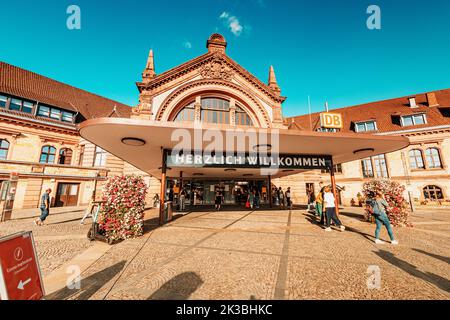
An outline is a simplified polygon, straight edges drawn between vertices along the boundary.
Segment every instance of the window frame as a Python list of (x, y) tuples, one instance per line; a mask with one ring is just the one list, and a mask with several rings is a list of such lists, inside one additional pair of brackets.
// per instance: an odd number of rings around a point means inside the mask
[[(94, 152), (93, 167), (105, 167), (106, 165), (107, 156), (107, 152), (103, 149), (97, 146), (95, 146)], [(98, 157), (97, 159), (98, 155), (100, 158), (99, 162), (98, 160), (97, 162)]]
[[(362, 132), (371, 132), (378, 131), (377, 122), (376, 120), (369, 120), (365, 121), (361, 121), (355, 122), (355, 132), (359, 133)], [(373, 123), (374, 127), (374, 129), (372, 130), (368, 130), (368, 124), (371, 124), (369, 123)], [(359, 130), (358, 126), (360, 125), (364, 125), (364, 130)]]
[[(55, 164), (55, 162), (57, 159), (56, 155), (57, 151), (57, 148), (51, 145), (45, 145), (41, 147), (41, 152), (39, 158), (39, 163), (42, 164)], [(53, 157), (53, 161), (51, 162), (50, 163), (49, 159), (52, 155)], [(42, 161), (42, 158), (45, 154), (45, 162)], [(48, 148), (48, 152), (44, 152), (44, 148)], [(52, 150), (54, 150), (54, 152), (49, 152)]]
[[(73, 154), (73, 150), (70, 148), (61, 148), (58, 153), (58, 164), (61, 165), (70, 165), (72, 164)], [(61, 153), (65, 151), (70, 152), (70, 155), (64, 154), (66, 155), (61, 155), (63, 154)], [(62, 164), (61, 161), (62, 157), (64, 157), (64, 161)], [(67, 159), (70, 159), (70, 161), (67, 161)], [(69, 163), (66, 163), (67, 162)]]
[[(414, 114), (404, 115), (400, 116), (400, 122), (402, 127), (409, 127), (414, 126), (427, 124), (427, 120), (426, 113), (416, 113), (418, 114)], [(423, 120), (423, 123), (417, 124), (415, 119), (417, 116), (421, 116)], [(405, 124), (405, 118), (411, 118), (412, 124)]]
[[(11, 146), (11, 143), (6, 139), (2, 139), (4, 138), (0, 139), (0, 151), (6, 151), (4, 159), (1, 158), (1, 154), (0, 156), (0, 160), (4, 161), (7, 160), (8, 160), (9, 151)], [(3, 142), (5, 142), (7, 143), (7, 147), (5, 149), (3, 146)]]
[[(408, 156), (410, 168), (412, 170), (424, 170), (426, 169), (424, 156), (423, 151), (423, 150), (416, 148), (412, 149), (411, 148), (408, 152)], [(418, 151), (420, 155), (420, 159), (422, 164), (422, 167), (417, 166), (418, 153), (413, 155), (410, 153)], [(411, 160), (413, 157), (414, 159), (414, 166)]]
[[(425, 157), (427, 164), (427, 168), (432, 169), (442, 169), (443, 167), (441, 153), (439, 148), (435, 147), (430, 147), (425, 150)], [(435, 151), (436, 153), (437, 154), (432, 154), (431, 151)], [(430, 154), (427, 153), (430, 151)], [(432, 160), (430, 163), (430, 159)], [(438, 165), (435, 164), (439, 163), (438, 164)], [(437, 157), (437, 162), (436, 160)]]
[[(422, 188), (422, 193), (424, 197), (425, 200), (436, 201), (440, 201), (445, 199), (444, 192), (443, 188), (440, 187), (436, 185), (426, 185), (426, 186)], [(442, 197), (437, 197), (437, 192), (441, 192), (440, 193)], [(433, 198), (431, 197), (432, 193), (431, 195), (432, 191), (434, 193), (435, 197)], [(427, 196), (428, 194), (428, 198)]]

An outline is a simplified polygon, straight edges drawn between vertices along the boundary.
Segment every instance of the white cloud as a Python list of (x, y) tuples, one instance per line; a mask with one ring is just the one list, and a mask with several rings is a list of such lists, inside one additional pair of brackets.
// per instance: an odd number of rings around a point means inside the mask
[(183, 47), (187, 49), (191, 49), (192, 47), (192, 43), (188, 41), (184, 41), (183, 43)]
[(219, 17), (219, 19), (223, 20), (225, 24), (235, 36), (240, 36), (243, 31), (244, 28), (237, 17), (227, 12), (223, 12)]

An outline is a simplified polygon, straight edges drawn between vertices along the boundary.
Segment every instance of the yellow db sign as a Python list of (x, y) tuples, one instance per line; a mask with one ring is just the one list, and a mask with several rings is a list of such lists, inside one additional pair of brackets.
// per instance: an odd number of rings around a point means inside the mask
[(343, 127), (343, 122), (342, 115), (337, 113), (321, 113), (320, 115), (321, 127), (326, 128), (331, 128), (342, 129)]

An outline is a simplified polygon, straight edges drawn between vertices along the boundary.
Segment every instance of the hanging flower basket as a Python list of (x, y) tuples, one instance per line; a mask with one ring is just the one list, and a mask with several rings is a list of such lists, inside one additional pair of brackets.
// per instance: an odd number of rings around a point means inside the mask
[(108, 241), (113, 242), (138, 237), (143, 234), (143, 221), (145, 206), (145, 199), (147, 191), (147, 186), (141, 176), (117, 176), (109, 178), (103, 189), (103, 200), (105, 203), (102, 209), (99, 224), (100, 232), (104, 234)]

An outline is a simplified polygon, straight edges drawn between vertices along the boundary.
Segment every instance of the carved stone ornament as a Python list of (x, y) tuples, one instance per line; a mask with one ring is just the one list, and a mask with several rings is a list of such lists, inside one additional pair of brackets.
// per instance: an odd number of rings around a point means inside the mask
[(204, 66), (200, 72), (203, 78), (222, 79), (228, 81), (232, 79), (233, 73), (231, 69), (227, 67), (226, 63), (222, 60), (218, 58), (216, 58)]

